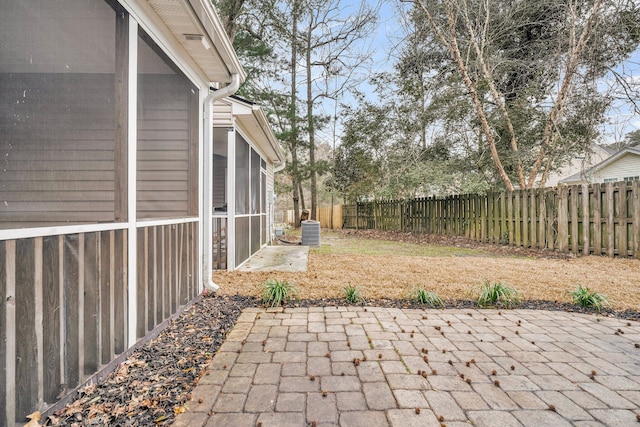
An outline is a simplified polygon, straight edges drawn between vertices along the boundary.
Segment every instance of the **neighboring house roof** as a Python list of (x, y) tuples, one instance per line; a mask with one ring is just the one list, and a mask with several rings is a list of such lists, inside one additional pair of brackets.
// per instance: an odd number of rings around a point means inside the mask
[[(563, 166), (557, 170), (552, 171), (547, 178), (544, 186), (551, 187), (556, 187), (562, 180), (575, 174), (583, 173), (591, 167), (606, 159), (616, 152), (615, 151), (600, 145), (594, 144), (590, 144), (588, 149), (569, 158)], [(538, 180), (542, 178), (542, 173), (538, 175)]]
[[(567, 184), (580, 183), (588, 181), (585, 177), (596, 175), (600, 171), (618, 161), (625, 156), (638, 156), (640, 159), (640, 146), (636, 146), (634, 147), (627, 147), (617, 152), (616, 153), (585, 171), (574, 174), (561, 180), (560, 183)], [(638, 173), (640, 173), (639, 169)]]
[(230, 83), (232, 74), (239, 74), (241, 82), (245, 79), (246, 75), (219, 18), (210, 1), (206, 0), (149, 0), (136, 2), (144, 8), (146, 3), (151, 6), (156, 14), (201, 70), (210, 82)]

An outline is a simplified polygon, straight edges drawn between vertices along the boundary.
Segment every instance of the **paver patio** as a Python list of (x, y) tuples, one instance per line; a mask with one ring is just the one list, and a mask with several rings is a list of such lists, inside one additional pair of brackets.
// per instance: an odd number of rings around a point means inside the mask
[(469, 309), (419, 310), (367, 307), (313, 307), (309, 308), (245, 309), (196, 388), (187, 412), (176, 417), (175, 426), (364, 426), (554, 426), (637, 426), (640, 412), (640, 330), (640, 323), (582, 314), (531, 310), (481, 310)]

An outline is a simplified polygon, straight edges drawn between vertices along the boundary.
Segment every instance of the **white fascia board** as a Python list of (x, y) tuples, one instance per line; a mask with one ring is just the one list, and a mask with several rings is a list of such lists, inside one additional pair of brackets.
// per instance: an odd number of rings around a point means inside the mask
[(243, 130), (243, 134), (249, 136), (254, 145), (258, 147), (271, 163), (280, 164), (285, 161), (285, 157), (276, 138), (271, 126), (262, 107), (258, 105), (249, 103), (237, 98), (229, 98), (224, 101), (230, 103), (232, 108), (232, 113), (236, 120), (236, 124)]
[(263, 109), (259, 105), (254, 105), (253, 110), (253, 116), (256, 120), (261, 128), (273, 152), (275, 159), (272, 159), (272, 163), (282, 163), (285, 161), (285, 157), (276, 138), (272, 128)]
[(232, 108), (232, 114), (235, 116), (248, 116), (252, 115), (252, 106), (238, 101), (235, 99), (230, 99), (231, 104)]
[[(231, 42), (227, 36), (221, 21), (217, 13), (209, 0), (188, 0), (199, 19), (225, 63), (231, 75), (232, 74), (239, 74), (241, 83), (246, 80), (246, 74), (234, 49)], [(232, 80), (230, 79), (223, 83), (227, 83)]]

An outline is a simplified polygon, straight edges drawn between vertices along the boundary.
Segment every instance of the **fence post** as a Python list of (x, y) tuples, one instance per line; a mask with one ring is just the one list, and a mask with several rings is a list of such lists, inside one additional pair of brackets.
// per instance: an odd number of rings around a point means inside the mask
[(547, 226), (546, 221), (547, 220), (546, 213), (546, 193), (543, 189), (539, 189), (538, 192), (539, 207), (538, 222), (539, 220), (538, 229), (538, 248), (543, 249), (547, 248), (546, 235), (546, 228)]
[(627, 217), (627, 199), (628, 187), (627, 182), (622, 182), (618, 188), (618, 207), (617, 211), (618, 215), (616, 220), (619, 226), (618, 241), (618, 255), (624, 257), (628, 257), (628, 243), (627, 238), (628, 234), (627, 225), (628, 220)]
[(533, 248), (537, 247), (537, 207), (536, 190), (534, 189), (529, 190), (530, 196), (530, 201), (529, 206), (530, 210), (529, 221), (530, 226), (529, 229), (529, 235), (530, 247)]
[(568, 252), (568, 189), (565, 185), (558, 188), (558, 236), (557, 247), (560, 252)]
[(591, 250), (590, 239), (590, 211), (589, 207), (590, 197), (589, 188), (587, 184), (582, 184), (581, 188), (582, 194), (582, 234), (583, 244), (582, 255), (589, 255)]
[(522, 193), (522, 189), (514, 191), (515, 199), (515, 204), (514, 209), (515, 213), (514, 217), (515, 237), (515, 245), (520, 247), (522, 243), (521, 236), (521, 222), (520, 207), (521, 203), (520, 201)]
[(593, 196), (592, 194), (593, 206), (593, 250), (594, 254), (599, 256), (602, 255), (602, 192), (600, 184), (593, 184), (592, 186)]
[(615, 244), (615, 237), (614, 233), (615, 229), (614, 218), (614, 200), (613, 183), (605, 183), (605, 190), (607, 205), (607, 251), (609, 256), (612, 257), (614, 256)]
[(632, 233), (634, 242), (633, 245), (633, 254), (635, 258), (640, 258), (640, 181), (634, 181), (632, 188), (632, 198), (633, 214), (632, 218), (633, 224), (633, 231)]

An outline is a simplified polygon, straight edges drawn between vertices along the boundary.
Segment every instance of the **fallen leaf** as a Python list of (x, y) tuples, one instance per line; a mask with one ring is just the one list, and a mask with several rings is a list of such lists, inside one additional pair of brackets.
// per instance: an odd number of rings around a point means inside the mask
[(40, 411), (36, 411), (26, 416), (26, 418), (31, 420), (27, 423), (26, 423), (24, 427), (39, 427), (40, 425), (39, 421), (41, 420), (42, 416)]

